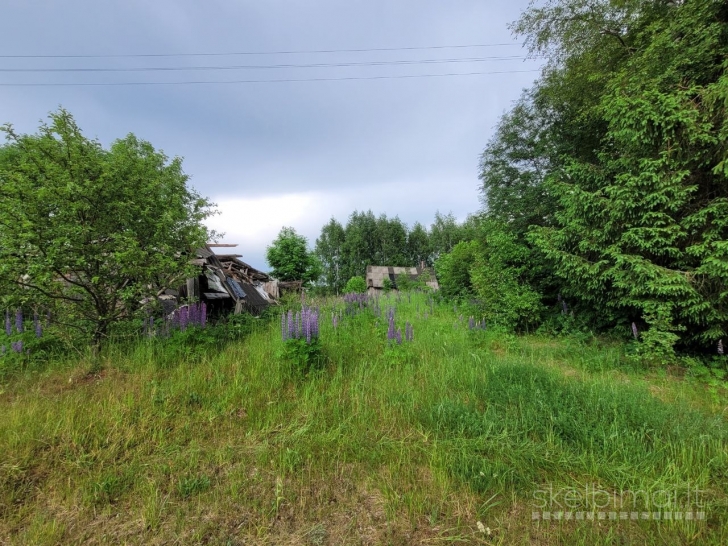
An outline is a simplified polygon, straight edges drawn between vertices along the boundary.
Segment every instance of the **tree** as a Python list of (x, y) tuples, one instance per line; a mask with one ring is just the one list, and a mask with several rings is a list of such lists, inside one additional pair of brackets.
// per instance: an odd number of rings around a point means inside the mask
[(486, 147), (481, 157), (480, 169), (481, 189), (487, 216), (509, 226), (516, 235), (523, 237), (531, 225), (548, 225), (556, 209), (555, 200), (547, 190), (543, 180), (553, 164), (553, 148), (548, 117), (540, 109), (543, 103), (534, 99), (534, 92), (526, 92), (511, 110), (502, 117), (496, 129), (496, 133)]
[(322, 228), (321, 233), (315, 244), (315, 253), (321, 263), (323, 274), (322, 273), (323, 281), (331, 292), (338, 293), (344, 288), (345, 278), (342, 274), (344, 268), (343, 257), (343, 247), (345, 240), (345, 232), (343, 227), (336, 219), (333, 218)]
[(270, 275), (282, 281), (301, 281), (308, 283), (317, 281), (321, 274), (321, 265), (314, 253), (308, 250), (308, 243), (305, 237), (297, 234), (293, 227), (283, 227), (277, 237), (267, 249), (266, 254), (267, 261), (273, 268)]
[(454, 247), (458, 243), (465, 239), (465, 234), (457, 222), (455, 216), (451, 213), (444, 215), (438, 211), (435, 216), (435, 220), (430, 228), (430, 242), (433, 255), (433, 259), (437, 259), (440, 255), (450, 252)]
[(417, 222), (412, 227), (407, 236), (407, 247), (406, 252), (409, 265), (418, 267), (423, 261), (426, 266), (432, 265), (430, 244), (428, 232), (421, 223)]
[(527, 12), (515, 26), (537, 52), (551, 55), (550, 69), (539, 84), (538, 95), (551, 102), (552, 142), (559, 148), (559, 164), (552, 167), (544, 179), (549, 193), (558, 202), (553, 225), (532, 227), (530, 239), (551, 262), (569, 293), (614, 323), (643, 322), (647, 327), (641, 336), (655, 356), (669, 358), (676, 342), (707, 348), (728, 334), (728, 205), (728, 157), (725, 144), (728, 135), (726, 67), (728, 9), (719, 1), (664, 2), (560, 0)]
[(201, 221), (213, 214), (213, 205), (188, 187), (179, 157), (171, 160), (148, 143), (131, 134), (114, 142), (107, 151), (98, 141), (85, 138), (70, 113), (62, 109), (49, 115), (49, 123), (42, 124), (36, 135), (19, 135), (8, 124), (2, 127), (7, 143), (0, 155), (0, 293), (17, 304), (51, 305), (60, 312), (62, 322), (90, 339), (97, 353), (112, 324), (131, 317), (140, 309), (140, 300), (156, 296), (160, 289), (172, 286), (189, 273), (189, 251), (205, 243), (210, 234)]
[(343, 272), (344, 278), (350, 278), (356, 276), (365, 276), (367, 265), (376, 264), (377, 252), (377, 220), (370, 209), (366, 212), (354, 211), (350, 216), (345, 229), (345, 241), (342, 248), (344, 257), (344, 268)]
[(393, 266), (405, 266), (409, 264), (406, 256), (407, 226), (396, 216), (390, 219), (383, 213), (377, 220), (376, 224), (375, 251), (374, 259), (371, 264)]
[(355, 276), (348, 280), (345, 287), (344, 291), (347, 293), (365, 293), (367, 290), (366, 282), (364, 278), (359, 276)]

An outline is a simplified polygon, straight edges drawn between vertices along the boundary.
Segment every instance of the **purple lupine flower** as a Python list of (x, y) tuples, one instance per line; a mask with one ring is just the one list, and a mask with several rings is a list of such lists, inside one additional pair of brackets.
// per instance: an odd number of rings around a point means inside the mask
[(12, 327), (10, 318), (9, 311), (6, 310), (5, 315), (5, 329), (7, 337), (12, 335)]
[(413, 341), (414, 337), (413, 332), (413, 326), (408, 322), (406, 322), (405, 329), (405, 340), (409, 342)]
[(198, 307), (196, 303), (189, 304), (188, 318), (190, 325), (199, 325), (199, 316), (198, 318), (199, 312)]
[(296, 338), (301, 338), (302, 334), (301, 313), (297, 311), (295, 316), (296, 324), (296, 329), (295, 327), (296, 334)]
[(284, 311), (281, 315), (281, 328), (282, 340), (285, 342), (287, 339), (287, 330), (286, 315)]
[(319, 334), (319, 313), (317, 309), (312, 316), (311, 319), (312, 319), (311, 328), (312, 335), (317, 338), (318, 338)]
[(635, 340), (637, 340), (639, 336), (639, 332), (635, 322), (632, 322), (631, 327), (633, 336)]
[(292, 339), (296, 337), (295, 326), (292, 310), (289, 309), (287, 316), (287, 326), (288, 330), (287, 335), (287, 339)]
[(468, 326), (469, 330), (473, 330), (475, 326), (475, 321), (473, 316), (470, 316), (468, 322)]
[(34, 316), (34, 328), (36, 337), (38, 338), (42, 337), (42, 327), (37, 313), (35, 313)]
[(724, 353), (724, 349), (722, 341), (722, 339), (721, 338), (718, 342), (717, 347), (717, 351), (719, 355), (723, 355)]
[(393, 314), (390, 313), (388, 323), (387, 337), (388, 341), (393, 341), (396, 337), (395, 325), (394, 318)]
[(563, 300), (561, 301), (562, 307), (562, 314), (567, 314), (568, 312), (568, 308), (567, 304), (565, 300)]
[(22, 309), (17, 309), (15, 319), (16, 331), (19, 333), (23, 333), (23, 318)]
[(21, 340), (14, 342), (11, 343), (11, 347), (14, 352), (18, 353), (22, 353), (23, 349), (23, 342), (24, 341)]
[(205, 302), (202, 302), (200, 306), (200, 312), (199, 321), (201, 328), (205, 328), (207, 321), (207, 307)]
[(185, 331), (189, 322), (188, 309), (186, 306), (179, 308), (179, 325), (181, 331)]
[(310, 336), (309, 325), (310, 327), (309, 318), (309, 310), (304, 306), (301, 311), (301, 322), (300, 324), (301, 328), (300, 337), (305, 338), (307, 343), (310, 343)]
[(401, 328), (398, 328), (396, 331), (395, 335), (396, 343), (399, 345), (403, 344), (402, 343), (402, 337)]

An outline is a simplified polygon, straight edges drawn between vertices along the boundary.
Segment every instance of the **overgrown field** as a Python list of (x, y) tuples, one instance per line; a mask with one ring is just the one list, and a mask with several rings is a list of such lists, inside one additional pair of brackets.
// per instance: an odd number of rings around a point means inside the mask
[[(320, 361), (314, 358), (306, 375), (284, 349), (280, 321), (255, 320), (248, 337), (215, 350), (174, 350), (168, 341), (148, 340), (109, 347), (100, 370), (89, 375), (89, 362), (56, 363), (41, 371), (18, 373), (5, 377), (0, 398), (0, 543), (13, 544), (621, 544), (728, 544), (728, 393), (718, 384), (709, 386), (678, 372), (632, 367), (618, 344), (570, 338), (516, 337), (495, 331), (469, 328), (467, 312), (432, 302), (424, 293), (385, 297), (362, 308), (336, 300), (309, 303), (320, 308)], [(387, 312), (394, 307), (396, 328), (413, 324), (414, 341), (387, 341)]]

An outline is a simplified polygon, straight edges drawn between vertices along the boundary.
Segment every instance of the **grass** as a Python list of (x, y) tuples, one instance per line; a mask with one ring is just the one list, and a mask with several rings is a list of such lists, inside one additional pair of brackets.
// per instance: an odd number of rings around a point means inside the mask
[[(330, 313), (344, 310), (342, 302), (321, 302), (322, 366), (304, 375), (284, 355), (279, 322), (254, 321), (247, 338), (204, 353), (173, 352), (154, 340), (109, 347), (101, 372), (88, 376), (85, 362), (54, 365), (39, 373), (15, 374), (4, 381), (0, 398), (0, 542), (10, 544), (606, 544), (728, 544), (728, 428), (724, 413), (728, 405), (726, 390), (660, 372), (629, 367), (618, 344), (508, 335), (494, 331), (470, 331), (451, 306), (438, 306), (421, 294), (380, 299), (380, 316), (367, 310), (345, 316), (334, 330)], [(415, 341), (398, 346), (387, 345), (385, 312), (395, 306), (397, 325), (414, 324)], [(693, 510), (706, 513), (705, 521), (633, 521), (630, 514), (657, 511)], [(544, 511), (575, 512), (571, 520), (531, 520)], [(628, 513), (627, 520), (609, 520), (609, 511)], [(577, 511), (596, 520), (575, 520)]]

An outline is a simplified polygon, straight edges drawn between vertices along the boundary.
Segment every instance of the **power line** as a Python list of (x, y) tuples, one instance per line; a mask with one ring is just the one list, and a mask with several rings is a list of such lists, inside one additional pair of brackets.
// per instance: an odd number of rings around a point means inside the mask
[(357, 67), (364, 66), (408, 65), (431, 64), (442, 64), (472, 62), (480, 62), (524, 60), (528, 57), (520, 56), (512, 56), (500, 57), (494, 56), (492, 57), (482, 57), (439, 59), (376, 61), (329, 63), (258, 65), (204, 66), (150, 67), (95, 68), (0, 68), (0, 72), (15, 73), (82, 72), (145, 72), (168, 71), (204, 71), (227, 70), (272, 69), (301, 68)]
[(429, 74), (382, 76), (378, 76), (315, 78), (291, 78), (268, 80), (248, 80), (204, 81), (158, 82), (97, 82), (85, 83), (81, 82), (71, 83), (0, 83), (0, 87), (55, 87), (78, 86), (153, 86), (160, 85), (164, 86), (183, 85), (228, 84), (272, 83), (301, 82), (345, 81), (358, 80), (377, 80), (423, 78), (448, 77), (504, 74), (527, 73), (539, 72), (541, 70), (518, 70), (514, 71), (502, 71), (455, 73)]
[(507, 43), (475, 44), (409, 47), (383, 48), (341, 49), (315, 50), (292, 50), (270, 51), (224, 52), (176, 53), (115, 54), (88, 54), (66, 55), (0, 55), (0, 58), (125, 58), (152, 57), (180, 57), (203, 56), (269, 55), (296, 54), (317, 54), (340, 53), (377, 52), (428, 50), (478, 48), (508, 46), (519, 46), (523, 44), (511, 42)]

